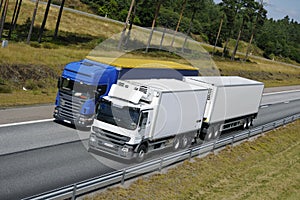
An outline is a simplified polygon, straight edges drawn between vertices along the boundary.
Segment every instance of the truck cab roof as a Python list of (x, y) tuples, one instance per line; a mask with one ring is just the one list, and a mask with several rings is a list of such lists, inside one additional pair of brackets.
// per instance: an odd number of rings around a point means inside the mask
[(113, 67), (106, 64), (96, 62), (86, 59), (78, 61), (69, 63), (66, 65), (64, 70), (62, 76), (65, 77), (69, 78), (73, 80), (82, 81), (87, 84), (96, 85), (99, 83), (104, 82), (102, 83), (107, 83), (107, 73), (112, 72), (110, 71), (115, 71), (117, 70)]
[(191, 90), (207, 90), (206, 88), (198, 86), (184, 82), (179, 80), (173, 79), (142, 79), (138, 80), (126, 80), (130, 83), (139, 86), (147, 87), (155, 89), (161, 92), (170, 92), (186, 91), (187, 89), (187, 88)]

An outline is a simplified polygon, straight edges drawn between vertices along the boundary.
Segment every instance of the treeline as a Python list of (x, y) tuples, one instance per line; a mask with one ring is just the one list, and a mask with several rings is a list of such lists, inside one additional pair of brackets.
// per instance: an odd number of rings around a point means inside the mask
[[(252, 52), (251, 44), (255, 45), (264, 51), (264, 56), (272, 59), (276, 57), (288, 58), (296, 61), (300, 64), (300, 24), (287, 16), (283, 19), (279, 20), (267, 19), (266, 15), (267, 13), (263, 0), (224, 0), (219, 4), (215, 4), (213, 0), (136, 0), (135, 13), (133, 23), (140, 26), (151, 27), (152, 23), (158, 4), (160, 4), (156, 26), (160, 27), (164, 27), (175, 30), (180, 19), (179, 31), (185, 33), (197, 35), (205, 42), (222, 47), (224, 47), (223, 56), (229, 56), (229, 50), (232, 59), (234, 59), (240, 39), (250, 44), (247, 50), (247, 56)], [(81, 0), (81, 2), (89, 5), (97, 14), (121, 21), (125, 21), (130, 5), (132, 0)], [(236, 40), (235, 49), (228, 49), (227, 45), (230, 39)]]

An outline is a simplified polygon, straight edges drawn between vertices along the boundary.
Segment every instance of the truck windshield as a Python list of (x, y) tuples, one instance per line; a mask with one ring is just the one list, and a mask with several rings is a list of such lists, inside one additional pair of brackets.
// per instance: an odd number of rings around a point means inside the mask
[[(65, 92), (72, 93), (72, 95), (77, 96), (83, 98), (94, 98), (96, 87), (97, 86), (90, 85), (80, 82), (76, 82), (72, 80), (66, 78), (62, 78), (61, 81), (60, 89)], [(105, 90), (104, 91), (105, 93)]]
[(137, 125), (140, 113), (140, 110), (137, 108), (127, 106), (121, 107), (111, 104), (112, 103), (103, 99), (102, 99), (100, 103), (99, 108), (97, 114), (97, 119), (104, 122), (130, 130), (135, 130), (137, 127)]

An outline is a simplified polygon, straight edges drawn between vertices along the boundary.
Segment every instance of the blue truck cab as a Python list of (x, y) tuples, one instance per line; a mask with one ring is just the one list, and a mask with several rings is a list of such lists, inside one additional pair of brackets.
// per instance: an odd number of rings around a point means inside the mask
[(161, 78), (167, 78), (182, 79), (182, 76), (198, 76), (198, 69), (189, 66), (167, 61), (162, 61), (138, 59), (133, 59), (121, 58), (114, 62), (112, 62), (104, 58), (98, 59), (89, 58), (82, 60), (69, 63), (66, 65), (57, 83), (58, 90), (55, 102), (55, 108), (53, 116), (57, 121), (61, 121), (76, 125), (79, 128), (87, 127), (91, 125), (93, 121), (95, 112), (99, 101), (102, 97), (107, 95), (112, 85), (117, 82), (118, 79), (138, 79)]

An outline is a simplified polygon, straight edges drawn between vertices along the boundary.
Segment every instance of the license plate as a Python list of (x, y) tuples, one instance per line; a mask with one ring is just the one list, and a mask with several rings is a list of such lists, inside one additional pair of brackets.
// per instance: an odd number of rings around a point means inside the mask
[(105, 146), (112, 148), (114, 147), (114, 145), (109, 143), (104, 143)]

